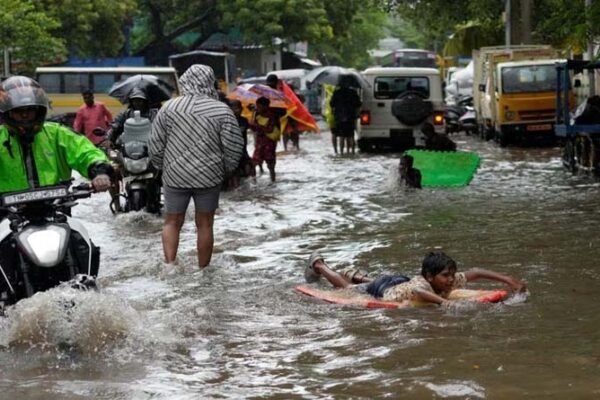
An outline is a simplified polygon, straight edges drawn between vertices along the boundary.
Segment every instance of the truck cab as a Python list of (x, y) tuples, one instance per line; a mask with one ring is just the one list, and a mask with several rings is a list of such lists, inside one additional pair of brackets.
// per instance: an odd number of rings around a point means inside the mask
[(499, 143), (503, 145), (508, 143), (520, 136), (538, 136), (543, 135), (552, 139), (554, 135), (554, 121), (556, 102), (556, 64), (562, 60), (554, 59), (548, 60), (522, 61), (499, 63), (495, 75), (497, 79), (495, 87), (495, 110), (491, 110), (495, 115), (495, 128)]
[(524, 139), (538, 139), (553, 140), (554, 119), (556, 96), (556, 64), (562, 60), (556, 59), (557, 51), (548, 46), (515, 46), (506, 48), (498, 47), (484, 48), (474, 53), (475, 67), (474, 92), (474, 102), (480, 134), (487, 139), (493, 138), (502, 146)]

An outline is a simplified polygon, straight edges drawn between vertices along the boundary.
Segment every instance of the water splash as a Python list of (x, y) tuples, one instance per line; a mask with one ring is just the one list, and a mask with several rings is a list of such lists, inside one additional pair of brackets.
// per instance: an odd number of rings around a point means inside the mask
[(94, 354), (103, 352), (113, 347), (139, 329), (140, 319), (136, 311), (120, 298), (107, 294), (91, 291), (87, 292), (59, 287), (45, 292), (41, 292), (28, 299), (23, 300), (7, 310), (7, 318), (0, 327), (0, 345), (25, 350), (39, 349), (49, 351), (64, 349), (74, 350), (82, 354)]

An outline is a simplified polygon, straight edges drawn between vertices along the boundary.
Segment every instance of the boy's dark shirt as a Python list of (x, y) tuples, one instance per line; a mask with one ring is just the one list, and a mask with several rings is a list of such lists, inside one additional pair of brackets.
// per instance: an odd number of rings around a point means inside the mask
[(352, 121), (357, 118), (359, 109), (361, 105), (361, 101), (356, 91), (352, 89), (344, 87), (339, 87), (334, 92), (330, 101), (330, 105), (333, 110), (334, 117), (337, 122), (345, 122)]
[(422, 189), (421, 180), (421, 174), (419, 170), (415, 168), (410, 168), (406, 173), (406, 174), (401, 176), (401, 182), (404, 181), (407, 187)]

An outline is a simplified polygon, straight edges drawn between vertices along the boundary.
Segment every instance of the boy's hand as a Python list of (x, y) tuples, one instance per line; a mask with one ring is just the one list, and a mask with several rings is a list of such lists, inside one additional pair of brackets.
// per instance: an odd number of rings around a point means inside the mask
[(525, 283), (517, 279), (511, 278), (509, 282), (509, 285), (514, 292), (520, 293), (525, 292), (527, 291), (527, 287)]

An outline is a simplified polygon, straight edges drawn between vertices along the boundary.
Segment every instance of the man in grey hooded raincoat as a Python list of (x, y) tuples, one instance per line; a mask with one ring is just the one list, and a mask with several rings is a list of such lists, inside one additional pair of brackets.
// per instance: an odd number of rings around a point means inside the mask
[(206, 267), (210, 262), (213, 249), (213, 230), (214, 214), (218, 206), (220, 188), (226, 177), (236, 169), (244, 151), (244, 142), (239, 129), (236, 118), (231, 110), (225, 103), (218, 101), (214, 72), (209, 66), (196, 64), (191, 66), (179, 79), (182, 96), (167, 101), (159, 111), (153, 122), (149, 148), (152, 164), (162, 172), (165, 206), (165, 219), (162, 234), (162, 239), (165, 261), (170, 264), (176, 262), (180, 231), (185, 219), (185, 215), (190, 199), (194, 198), (195, 210), (195, 221), (197, 229), (197, 246), (199, 267)]

